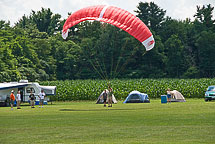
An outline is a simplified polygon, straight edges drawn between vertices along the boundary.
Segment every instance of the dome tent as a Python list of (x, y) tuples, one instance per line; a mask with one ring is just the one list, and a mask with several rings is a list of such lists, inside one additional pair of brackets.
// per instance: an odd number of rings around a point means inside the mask
[(133, 91), (131, 92), (130, 92), (126, 99), (123, 103), (150, 103), (150, 101), (147, 94), (139, 92), (140, 91)]
[(173, 96), (171, 99), (171, 102), (186, 102), (186, 101), (183, 95), (178, 91), (176, 90), (175, 90), (171, 91), (171, 92)]
[[(103, 104), (104, 103), (103, 96), (104, 91), (103, 91), (98, 98), (96, 104)], [(112, 95), (112, 103), (115, 104), (117, 103), (117, 101), (113, 94)], [(106, 92), (109, 93), (109, 92), (106, 88)], [(108, 103), (108, 98), (106, 102)]]

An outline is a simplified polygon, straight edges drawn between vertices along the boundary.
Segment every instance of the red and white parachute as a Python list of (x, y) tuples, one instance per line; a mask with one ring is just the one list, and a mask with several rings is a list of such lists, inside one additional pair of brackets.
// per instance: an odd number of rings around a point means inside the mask
[(147, 51), (151, 50), (154, 46), (155, 42), (152, 34), (146, 25), (138, 18), (134, 15), (127, 11), (117, 7), (111, 6), (100, 5), (96, 6), (92, 6), (81, 9), (70, 15), (68, 19), (66, 21), (63, 27), (62, 36), (65, 40), (67, 38), (68, 34), (68, 29), (73, 26), (83, 21), (90, 20), (95, 20), (111, 24), (127, 32), (138, 40), (145, 46), (146, 50)]

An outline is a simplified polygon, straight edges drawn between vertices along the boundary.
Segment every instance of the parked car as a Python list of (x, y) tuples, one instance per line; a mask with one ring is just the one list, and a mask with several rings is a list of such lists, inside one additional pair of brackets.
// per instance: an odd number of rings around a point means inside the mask
[(205, 101), (208, 101), (215, 100), (215, 86), (210, 86), (206, 89), (208, 90), (205, 92)]

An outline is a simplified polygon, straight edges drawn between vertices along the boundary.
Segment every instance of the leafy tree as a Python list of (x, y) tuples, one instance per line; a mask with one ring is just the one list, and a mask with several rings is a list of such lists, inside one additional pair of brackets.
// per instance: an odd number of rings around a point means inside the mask
[(189, 67), (185, 73), (183, 75), (184, 78), (199, 78), (200, 77), (200, 73), (198, 68), (196, 66), (193, 66)]
[(72, 41), (69, 40), (69, 41), (62, 42), (60, 41), (57, 42), (56, 52), (55, 56), (56, 62), (57, 79), (65, 80), (66, 79), (73, 79), (78, 78), (80, 65), (78, 67), (78, 63), (80, 63), (80, 60), (79, 60), (81, 56), (80, 55), (80, 47)]
[(184, 58), (183, 51), (184, 47), (182, 43), (178, 37), (177, 35), (173, 35), (165, 42), (165, 46), (167, 50), (166, 55), (168, 59), (167, 59), (166, 63), (166, 67), (167, 73), (169, 77), (178, 78), (183, 75), (183, 74), (186, 70), (187, 69), (186, 62)]
[(144, 53), (142, 51), (142, 55), (138, 57), (139, 65), (139, 66), (136, 68), (141, 70), (140, 75), (139, 77), (148, 78), (157, 78), (164, 77), (166, 75), (165, 72), (165, 58), (166, 58), (164, 54), (164, 45), (161, 40), (159, 36), (154, 34), (156, 43), (154, 48), (148, 52)]
[(10, 22), (5, 22), (7, 21), (0, 20), (0, 28), (1, 30), (6, 29), (10, 29)]
[(83, 68), (83, 71), (79, 73), (79, 76), (85, 79), (88, 78), (102, 78), (101, 72), (98, 68), (97, 62), (98, 60), (96, 56), (96, 52), (94, 48), (94, 44), (92, 39), (90, 38), (83, 38), (80, 45), (82, 57), (81, 60), (80, 65), (79, 65), (82, 70)]
[(214, 7), (211, 6), (211, 4), (206, 5), (208, 6), (203, 5), (202, 7), (198, 6), (197, 7), (197, 13), (193, 16), (195, 17), (199, 20), (198, 21), (208, 28), (214, 28), (214, 26), (215, 20), (212, 19), (213, 17), (212, 13), (213, 14)]
[(49, 8), (48, 9), (42, 8), (41, 11), (38, 11), (36, 12), (32, 10), (32, 12), (30, 16), (29, 17), (24, 15), (16, 24), (17, 27), (26, 28), (30, 24), (36, 25), (37, 29), (41, 32), (45, 32), (49, 35), (51, 35), (55, 33), (56, 32), (60, 31), (60, 24), (59, 26), (61, 15), (57, 14), (53, 14)]
[(196, 45), (199, 51), (199, 66), (202, 78), (203, 77), (215, 77), (215, 68), (214, 64), (215, 58), (213, 55), (214, 55), (215, 47), (215, 40), (214, 42), (215, 37), (215, 33), (214, 33), (211, 31), (202, 31), (197, 41)]
[(166, 10), (161, 9), (160, 7), (153, 2), (147, 3), (149, 2), (140, 2), (137, 7), (139, 9), (135, 11), (137, 13), (137, 17), (138, 17), (149, 27), (156, 32), (160, 29), (161, 25), (165, 18), (164, 17), (166, 13)]
[(22, 16), (21, 20), (20, 18), (16, 24), (15, 22), (15, 26), (21, 28), (26, 28), (33, 23), (32, 22), (32, 21), (28, 16), (24, 15), (25, 16)]
[(169, 17), (167, 18), (166, 18), (164, 22), (161, 24), (161, 28), (158, 31), (158, 33), (164, 42), (170, 37), (172, 36), (170, 35), (178, 35), (179, 39), (184, 43), (182, 44), (185, 44), (187, 40), (186, 21), (177, 21), (179, 20), (172, 19)]

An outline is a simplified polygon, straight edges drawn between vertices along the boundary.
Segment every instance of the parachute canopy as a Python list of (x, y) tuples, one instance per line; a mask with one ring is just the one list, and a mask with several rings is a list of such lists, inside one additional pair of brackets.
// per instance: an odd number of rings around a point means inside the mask
[(63, 27), (62, 36), (65, 40), (67, 38), (68, 34), (68, 29), (77, 24), (83, 21), (90, 20), (95, 20), (111, 24), (127, 32), (138, 40), (145, 46), (146, 50), (147, 51), (151, 50), (154, 46), (155, 42), (152, 34), (148, 28), (139, 18), (127, 11), (117, 7), (111, 6), (100, 5), (96, 6), (92, 6), (81, 9), (77, 11), (70, 15), (68, 19), (66, 21)]

